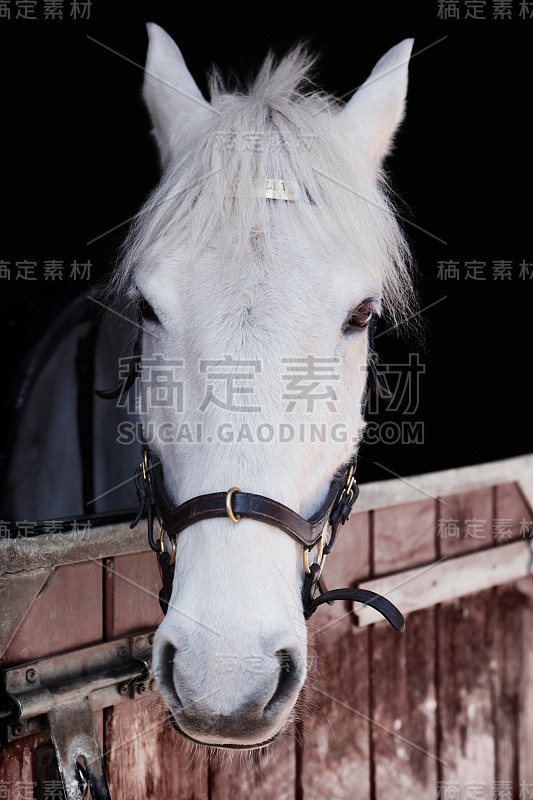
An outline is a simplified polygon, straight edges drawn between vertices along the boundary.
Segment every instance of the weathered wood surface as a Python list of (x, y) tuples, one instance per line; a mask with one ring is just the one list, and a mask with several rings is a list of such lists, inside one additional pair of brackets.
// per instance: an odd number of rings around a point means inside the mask
[(44, 657), (98, 642), (102, 637), (102, 578), (101, 563), (96, 560), (58, 567), (51, 573), (30, 607), (22, 623), (11, 640), (2, 660), (2, 665), (7, 666), (26, 662), (40, 657)]
[(437, 540), (438, 553), (440, 557), (447, 557), (464, 554), (492, 545), (493, 493), (492, 488), (488, 487), (469, 492), (440, 498), (438, 504)]
[[(456, 598), (475, 593), (528, 576), (531, 570), (531, 550), (528, 542), (520, 540), (508, 543), (503, 547), (497, 548), (479, 549), (475, 552), (470, 552), (463, 556), (439, 560), (428, 565), (407, 570), (388, 576), (360, 583), (360, 588), (370, 589), (385, 596), (401, 609), (404, 615)], [(362, 626), (379, 622), (382, 618), (378, 611), (358, 603), (353, 603), (358, 626)]]
[(495, 772), (492, 691), (490, 673), (491, 654), (490, 641), (492, 590), (476, 596), (470, 596), (444, 604), (438, 609), (438, 671), (437, 692), (439, 715), (439, 755), (443, 763), (440, 779), (448, 789), (456, 783), (462, 794), (491, 790)]
[[(348, 797), (358, 800), (367, 799), (370, 780), (369, 731), (370, 720), (368, 666), (368, 637), (355, 629), (349, 603), (338, 602), (330, 606), (322, 606), (309, 623), (309, 678), (301, 701), (299, 790), (304, 800), (341, 800)], [(340, 533), (333, 556), (327, 559), (324, 569), (324, 578), (328, 587), (352, 586), (360, 578), (368, 573), (370, 566), (370, 514), (354, 514)]]
[[(456, 597), (428, 595), (433, 586), (418, 584), (419, 604), (438, 603), (420, 610), (406, 603), (406, 632), (399, 635), (383, 621), (358, 629), (350, 603), (321, 607), (309, 622), (309, 679), (288, 729), (266, 753), (209, 755), (181, 738), (170, 726), (158, 693), (96, 713), (96, 718), (113, 800), (339, 800), (380, 800), (442, 798), (519, 800), (533, 796), (533, 577), (513, 578), (504, 568), (514, 550), (528, 554), (527, 532), (533, 530), (533, 513), (522, 489), (512, 481), (431, 499), (425, 491), (403, 505), (356, 513), (341, 532), (335, 552), (326, 562), (324, 577), (328, 587), (363, 585), (378, 589), (404, 571), (430, 576), (446, 564), (477, 564), (479, 577), (495, 557), (502, 576), (493, 587)], [(92, 561), (78, 561), (53, 567), (12, 638), (2, 663), (8, 666), (151, 628), (162, 619), (157, 599), (160, 584), (155, 557), (147, 552), (109, 556), (108, 548)], [(44, 732), (4, 746), (0, 763), (0, 797), (33, 797), (36, 750), (49, 742)], [(466, 569), (465, 580), (477, 588), (474, 569)], [(435, 490), (429, 478), (423, 486)]]
[[(385, 622), (379, 622), (370, 629), (371, 712), (372, 720), (372, 790), (376, 796), (396, 800), (408, 796), (412, 800), (430, 797), (436, 784), (435, 697), (435, 634), (433, 612), (418, 612), (408, 616), (405, 633), (399, 634)], [(380, 509), (374, 512), (373, 532), (374, 574), (379, 575), (412, 564), (415, 558), (419, 563), (436, 559), (436, 503), (431, 499), (403, 506), (401, 513), (396, 509)]]
[(435, 538), (436, 516), (435, 502), (431, 500), (423, 500), (417, 503), (410, 503), (402, 507), (401, 514), (396, 507), (374, 511), (373, 550), (374, 569), (371, 577), (397, 571), (411, 566), (414, 564), (427, 563), (436, 559), (436, 542)]
[(522, 618), (521, 643), (522, 662), (520, 686), (517, 690), (518, 715), (517, 748), (518, 776), (519, 782), (530, 786), (532, 796), (533, 793), (533, 724), (533, 581), (528, 578), (514, 584), (522, 596), (520, 608)]
[(453, 468), (412, 476), (365, 484), (358, 501), (358, 511), (363, 511), (402, 506), (412, 502), (418, 502), (425, 497), (433, 498), (448, 495), (464, 495), (481, 488), (492, 487), (508, 484), (519, 485), (520, 491), (529, 507), (533, 507), (533, 453), (526, 455), (458, 468)]
[[(118, 800), (156, 800), (171, 797), (175, 800), (190, 798), (197, 800), (208, 800), (208, 777), (204, 759), (191, 757), (191, 745), (182, 740), (169, 725), (162, 700), (157, 692), (150, 692), (140, 700), (115, 706), (104, 710), (104, 762), (112, 797)], [(107, 558), (104, 565), (105, 575), (104, 613), (106, 638), (112, 639), (137, 631), (152, 629), (162, 618), (158, 600), (160, 581), (156, 560), (151, 552)]]
[(234, 800), (244, 798), (257, 800), (293, 800), (295, 791), (296, 779), (295, 738), (294, 729), (291, 725), (266, 751), (238, 752), (216, 752), (211, 754), (208, 762), (209, 784), (209, 800)]
[(494, 487), (493, 491), (495, 527), (494, 538), (496, 544), (502, 544), (516, 538), (525, 539), (528, 531), (533, 533), (533, 516), (521, 489), (517, 484), (512, 483)]
[[(495, 726), (494, 730), (496, 782), (512, 781), (513, 788), (519, 786), (517, 797), (524, 798), (533, 797), (533, 578), (527, 577), (510, 584), (500, 586), (493, 592), (493, 608), (496, 619), (493, 625), (493, 654), (490, 666), (494, 684)], [(525, 541), (528, 533), (533, 537), (533, 514), (521, 488), (515, 482), (494, 487), (494, 518), (498, 521), (498, 532), (502, 535), (495, 537), (495, 545), (503, 545), (511, 539)], [(531, 569), (533, 562), (533, 553), (529, 564)], [(531, 550), (531, 538), (528, 542)]]
[[(102, 638), (103, 629), (102, 614), (102, 580), (101, 561), (88, 561), (59, 567), (51, 573), (32, 602), (24, 619), (11, 640), (2, 660), (2, 666), (16, 665), (99, 642)], [(1, 748), (0, 759), (0, 797), (25, 799), (37, 797), (36, 751), (50, 743), (49, 732), (40, 732), (11, 743)], [(103, 713), (99, 711), (94, 717), (102, 748), (103, 742)]]
[(432, 796), (436, 785), (438, 761), (435, 730), (436, 714), (435, 659), (435, 637), (434, 614), (433, 610), (416, 612), (409, 616), (405, 634), (398, 634), (383, 621), (370, 628), (371, 651), (372, 743), (373, 780), (376, 798), (423, 800)]

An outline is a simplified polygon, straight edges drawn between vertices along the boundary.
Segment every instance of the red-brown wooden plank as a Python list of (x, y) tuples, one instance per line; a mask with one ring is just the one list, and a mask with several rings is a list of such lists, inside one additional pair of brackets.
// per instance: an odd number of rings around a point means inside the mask
[(493, 489), (489, 487), (462, 493), (443, 497), (439, 499), (437, 529), (439, 556), (453, 556), (492, 546), (493, 542), (492, 534), (493, 516)]
[(412, 612), (407, 619), (405, 633), (396, 633), (386, 622), (377, 623), (370, 627), (371, 650), (372, 744), (373, 778), (376, 798), (422, 800), (433, 797), (437, 780), (436, 723), (434, 636), (434, 610)]
[(205, 755), (197, 755), (194, 746), (187, 742), (171, 728), (162, 700), (156, 692), (141, 699), (105, 710), (105, 752), (104, 761), (112, 798), (131, 800), (162, 800), (167, 797), (176, 800), (208, 800), (208, 775)]
[(52, 573), (33, 603), (10, 643), (3, 658), (3, 666), (14, 665), (96, 643), (102, 639), (102, 571), (100, 562), (93, 561), (60, 566)]
[[(409, 796), (410, 800), (425, 799), (433, 795), (437, 776), (437, 760), (435, 735), (436, 719), (434, 644), (435, 639), (433, 610), (412, 612), (406, 619), (406, 631), (398, 634), (384, 621), (370, 626), (371, 733), (372, 783), (376, 798), (400, 799)], [(436, 501), (428, 500), (375, 511), (373, 533), (374, 573), (378, 575), (434, 561), (436, 557)]]
[(437, 611), (438, 639), (438, 675), (437, 686), (439, 710), (439, 755), (444, 763), (439, 775), (441, 796), (445, 797), (457, 788), (460, 798), (466, 795), (492, 797), (495, 769), (494, 746), (493, 701), (490, 673), (491, 649), (491, 630), (494, 624), (493, 589), (474, 595), (470, 595), (441, 605)]
[(374, 516), (373, 548), (374, 558), (374, 575), (380, 575), (433, 561), (436, 556), (435, 533), (436, 527), (436, 513), (435, 502), (430, 499), (420, 502), (376, 510)]
[(159, 604), (158, 595), (161, 584), (156, 558), (152, 552), (118, 556), (112, 559), (106, 559), (104, 563), (105, 585), (105, 629), (106, 639), (115, 638), (146, 629), (156, 627), (161, 621), (163, 617)]
[(527, 800), (529, 794), (533, 798), (533, 643), (533, 577), (528, 577), (516, 582), (515, 586), (517, 591), (521, 594), (522, 640), (521, 645), (523, 657), (520, 690), (518, 698), (518, 728), (517, 732), (518, 748), (518, 778), (519, 786), (528, 786), (529, 790), (523, 789), (523, 800)]
[(347, 797), (357, 800), (365, 800), (369, 797), (370, 783), (369, 760), (368, 647), (368, 632), (355, 629), (348, 617), (338, 624), (325, 641), (320, 640), (317, 646), (317, 667), (309, 677), (302, 705), (303, 731), (303, 752), (300, 760), (301, 770), (299, 782), (304, 800), (342, 800)]
[[(446, 604), (439, 609), (440, 653), (446, 641), (446, 653), (453, 654), (453, 661), (445, 655), (441, 656), (440, 684), (441, 754), (449, 763), (442, 773), (442, 793), (453, 791), (455, 783), (462, 794), (519, 797), (521, 781), (529, 783), (529, 789), (522, 787), (522, 793), (533, 792), (531, 749), (533, 745), (533, 722), (531, 713), (533, 689), (533, 639), (530, 635), (531, 605), (520, 601), (525, 596), (516, 589), (524, 580), (506, 585), (454, 604)], [(471, 550), (503, 544), (524, 534), (524, 527), (531, 527), (532, 513), (515, 483), (444, 498), (448, 504), (444, 512), (439, 505), (439, 517), (459, 519), (459, 537), (439, 537), (440, 553), (454, 555)], [(460, 618), (454, 616), (453, 607), (462, 609)], [(524, 752), (524, 740), (528, 742), (529, 749)], [(462, 646), (465, 658), (459, 655)], [(532, 581), (524, 579), (530, 587)]]
[(528, 534), (533, 533), (533, 512), (526, 502), (517, 484), (512, 483), (494, 487), (494, 514), (493, 533), (495, 544), (501, 544), (512, 539), (521, 538), (527, 538)]
[(295, 739), (294, 726), (290, 725), (286, 731), (265, 750), (237, 753), (217, 752), (210, 756), (210, 800), (294, 800), (296, 779), (295, 766)]
[(35, 797), (37, 776), (35, 768), (35, 753), (36, 749), (48, 744), (50, 740), (49, 734), (46, 730), (36, 734), (25, 737), (0, 748), (0, 798), (7, 800), (19, 798), (23, 799)]
[(500, 787), (512, 791), (513, 785), (517, 787), (518, 779), (519, 748), (518, 744), (520, 705), (525, 658), (524, 647), (523, 613), (524, 595), (518, 591), (516, 584), (506, 584), (494, 589), (492, 601), (493, 616), (489, 634), (492, 640), (492, 653), (488, 669), (491, 681), (494, 729), (495, 765), (495, 780), (499, 782)]
[[(164, 703), (156, 691), (137, 701), (122, 704), (104, 711), (105, 766), (112, 797), (130, 800), (161, 800), (168, 797), (174, 800), (207, 800), (208, 792), (207, 760), (191, 758), (191, 746), (170, 727)], [(106, 638), (115, 638), (152, 627), (162, 620), (158, 599), (160, 580), (155, 555), (147, 553), (120, 556), (106, 561), (105, 616)]]
[[(355, 627), (350, 603), (338, 602), (331, 606), (321, 606), (309, 622), (309, 677), (301, 702), (302, 728), (302, 750), (299, 756), (299, 791), (303, 800), (367, 800), (370, 790), (369, 747), (368, 657), (368, 633)], [(366, 577), (369, 571), (369, 539), (370, 513), (353, 514), (341, 531), (333, 553), (328, 557), (324, 570), (324, 578), (328, 588), (351, 586), (359, 579)]]

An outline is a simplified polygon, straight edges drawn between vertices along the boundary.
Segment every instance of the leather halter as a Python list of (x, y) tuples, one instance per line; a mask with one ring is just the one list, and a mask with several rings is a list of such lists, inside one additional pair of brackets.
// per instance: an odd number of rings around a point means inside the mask
[[(242, 517), (254, 519), (280, 528), (303, 546), (307, 561), (309, 551), (319, 544), (319, 556), (313, 564), (307, 565), (302, 592), (304, 615), (307, 620), (321, 604), (341, 599), (360, 602), (375, 608), (399, 631), (404, 631), (404, 619), (396, 607), (387, 599), (373, 592), (356, 588), (326, 591), (320, 576), (325, 558), (333, 549), (339, 529), (347, 520), (359, 492), (354, 476), (355, 459), (332, 482), (325, 501), (319, 510), (307, 520), (286, 506), (270, 498), (233, 489), (228, 492), (219, 492), (197, 496), (177, 506), (173, 504), (164, 486), (162, 464), (158, 457), (145, 445), (143, 449), (143, 459), (134, 476), (139, 502), (139, 512), (130, 527), (135, 527), (145, 512), (147, 517), (149, 545), (157, 553), (159, 568), (163, 585), (159, 597), (162, 610), (166, 615), (171, 595), (175, 565), (176, 537), (186, 528), (201, 520), (222, 517), (235, 518), (233, 524)], [(160, 540), (154, 541), (153, 528), (155, 516), (161, 525)], [(323, 544), (324, 529), (329, 525), (332, 529), (327, 543)], [(172, 544), (172, 554), (165, 549), (165, 534)], [(320, 594), (315, 596), (318, 588)]]

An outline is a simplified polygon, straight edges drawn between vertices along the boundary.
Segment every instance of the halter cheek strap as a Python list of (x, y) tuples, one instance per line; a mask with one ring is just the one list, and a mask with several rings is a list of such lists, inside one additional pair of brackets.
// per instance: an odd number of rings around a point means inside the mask
[[(176, 546), (176, 538), (182, 530), (199, 521), (210, 518), (227, 517), (235, 524), (245, 517), (268, 523), (284, 531), (303, 546), (305, 576), (302, 591), (304, 615), (307, 620), (320, 605), (338, 600), (349, 600), (364, 603), (378, 610), (396, 630), (404, 631), (404, 619), (396, 607), (387, 599), (370, 591), (357, 588), (348, 588), (326, 591), (320, 577), (325, 558), (333, 549), (339, 529), (347, 520), (359, 493), (355, 478), (355, 460), (350, 463), (343, 472), (332, 481), (327, 497), (320, 509), (307, 520), (286, 506), (270, 498), (252, 493), (242, 492), (235, 486), (228, 491), (197, 496), (177, 506), (173, 504), (164, 485), (162, 463), (148, 447), (143, 446), (143, 459), (135, 474), (135, 482), (139, 503), (139, 512), (130, 527), (137, 525), (143, 515), (147, 515), (148, 539), (151, 549), (156, 552), (163, 586), (160, 592), (160, 603), (163, 613), (167, 613), (174, 577)], [(159, 541), (154, 541), (153, 528), (155, 516), (162, 527)], [(309, 553), (317, 545), (317, 560), (309, 566)], [(172, 552), (168, 554), (165, 544), (165, 535), (172, 544)], [(331, 528), (328, 542), (324, 542), (324, 532), (327, 527)]]

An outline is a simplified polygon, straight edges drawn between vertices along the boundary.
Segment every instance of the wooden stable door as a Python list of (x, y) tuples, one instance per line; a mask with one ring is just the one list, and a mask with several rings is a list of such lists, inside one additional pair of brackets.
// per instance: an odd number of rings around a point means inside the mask
[[(529, 534), (533, 529), (533, 512), (517, 466), (516, 479), (498, 483), (493, 476), (502, 470), (456, 473), (452, 481), (440, 477), (445, 491), (433, 497), (432, 480), (439, 486), (439, 475), (420, 478), (421, 492), (406, 494), (396, 481), (361, 488), (360, 510), (352, 515), (324, 569), (327, 587), (360, 585), (387, 594), (406, 614), (406, 631), (399, 635), (385, 621), (375, 621), (364, 608), (345, 603), (322, 607), (309, 621), (308, 679), (287, 729), (269, 749), (248, 753), (209, 753), (181, 738), (167, 722), (165, 706), (150, 679), (133, 685), (136, 689), (93, 713), (112, 800), (398, 800), (403, 799), (526, 800), (533, 797), (533, 585)], [(82, 543), (59, 534), (55, 542), (3, 541), (3, 588), (11, 581), (11, 592), (26, 592), (24, 616), (11, 634), (1, 662), (4, 671), (16, 667), (20, 680), (49, 659), (101, 651), (103, 646), (147, 653), (151, 634), (162, 618), (157, 599), (160, 584), (155, 557), (146, 550), (142, 535), (123, 525), (92, 530)], [(16, 799), (61, 797), (48, 731), (39, 720), (29, 720), (1, 751), (0, 798)]]

